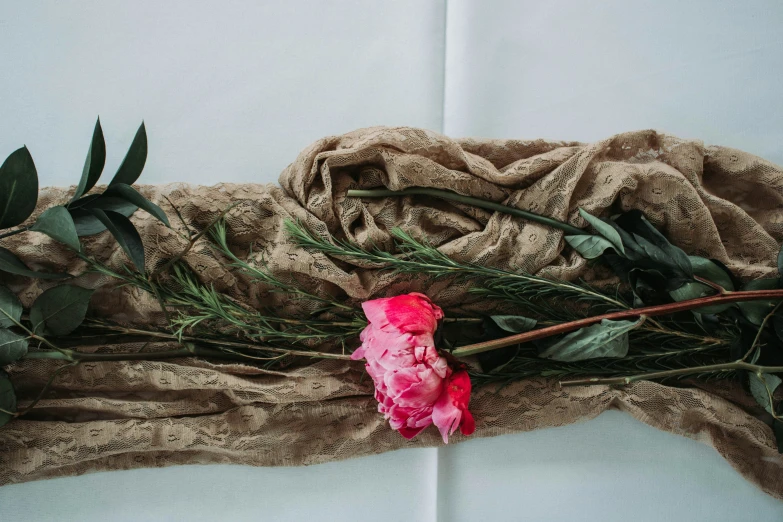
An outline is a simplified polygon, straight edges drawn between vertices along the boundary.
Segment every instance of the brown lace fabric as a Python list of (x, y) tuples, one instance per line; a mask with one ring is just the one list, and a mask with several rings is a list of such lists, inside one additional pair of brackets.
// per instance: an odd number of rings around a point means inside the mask
[[(166, 196), (195, 230), (203, 228), (231, 203), (240, 203), (229, 214), (229, 236), (236, 251), (257, 261), (263, 257), (277, 273), (354, 303), (371, 297), (417, 290), (426, 292), (449, 313), (482, 307), (460, 287), (443, 282), (429, 284), (304, 251), (292, 243), (281, 226), (284, 218), (299, 219), (313, 230), (357, 242), (394, 248), (388, 230), (397, 225), (435, 244), (456, 259), (571, 279), (581, 276), (594, 280), (606, 277), (570, 250), (563, 250), (562, 232), (511, 217), (438, 200), (416, 197), (363, 200), (344, 197), (348, 188), (431, 186), (511, 205), (584, 226), (577, 207), (599, 214), (638, 207), (677, 244), (691, 254), (717, 258), (746, 280), (775, 274), (774, 260), (783, 237), (783, 169), (747, 153), (646, 131), (626, 133), (592, 144), (542, 141), (451, 139), (433, 132), (410, 128), (374, 128), (322, 139), (307, 148), (281, 175), (279, 186), (221, 184), (210, 188), (175, 184), (141, 189), (174, 217)], [(410, 447), (439, 445), (441, 440), (433, 428), (409, 442), (390, 429), (378, 413), (361, 363), (324, 361), (282, 372), (194, 359), (157, 362), (89, 363), (64, 371), (35, 412), (0, 429), (0, 485), (87, 472), (192, 463), (238, 463), (268, 466), (312, 464)], [(471, 404), (480, 437), (563, 425), (596, 416), (606, 409), (621, 409), (649, 425), (712, 445), (737, 470), (768, 493), (783, 499), (783, 463), (770, 428), (752, 415), (759, 412), (738, 384), (725, 383), (709, 389), (677, 388), (644, 381), (624, 388), (582, 387), (559, 390), (551, 380), (531, 379), (502, 388), (475, 389)], [(286, 301), (226, 267), (205, 242), (198, 243), (184, 259), (208, 283), (253, 307), (272, 302), (291, 315), (305, 312), (302, 301)], [(161, 324), (162, 318), (154, 299), (133, 288), (116, 289), (114, 281), (84, 275), (78, 284), (100, 288), (93, 298), (92, 313), (126, 324)], [(81, 272), (85, 264), (40, 234), (26, 233), (2, 241), (33, 267)], [(185, 240), (140, 211), (133, 218), (143, 236), (150, 270), (184, 249)], [(9, 367), (22, 407), (38, 392), (57, 362), (36, 360)], [(85, 239), (86, 249), (116, 266), (126, 261), (113, 240), (104, 234)], [(2, 275), (2, 282), (20, 293), (26, 307), (50, 283)], [(47, 188), (40, 199), (40, 209), (68, 200), (68, 191)], [(118, 349), (143, 349), (129, 342)], [(172, 218), (173, 226), (182, 232), (184, 226)]]

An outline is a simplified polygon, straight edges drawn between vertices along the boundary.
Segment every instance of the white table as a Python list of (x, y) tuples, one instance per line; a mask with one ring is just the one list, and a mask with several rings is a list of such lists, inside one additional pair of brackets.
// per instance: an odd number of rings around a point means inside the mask
[[(783, 51), (783, 4), (777, 1), (608, 1), (603, 3), (514, 1), (297, 1), (288, 3), (165, 1), (0, 3), (0, 157), (25, 143), (33, 154), (43, 185), (68, 185), (78, 178), (95, 116), (100, 114), (108, 146), (107, 170), (118, 165), (142, 117), (147, 123), (151, 153), (142, 179), (146, 184), (179, 181), (208, 184), (220, 181), (273, 182), (298, 151), (317, 138), (377, 124), (420, 126), (453, 135), (594, 140), (622, 131), (652, 127), (678, 135), (741, 148), (783, 164)], [(477, 520), (608, 520), (770, 521), (783, 519), (783, 503), (760, 493), (707, 446), (649, 428), (622, 413), (610, 412), (584, 424), (470, 442), (442, 449), (411, 450), (305, 468), (253, 468), (242, 466), (196, 466), (95, 474), (0, 488), (2, 520)]]

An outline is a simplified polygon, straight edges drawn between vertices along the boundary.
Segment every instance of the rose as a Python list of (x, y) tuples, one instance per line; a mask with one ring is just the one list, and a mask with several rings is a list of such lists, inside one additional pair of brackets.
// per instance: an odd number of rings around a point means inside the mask
[(454, 372), (434, 346), (434, 333), (443, 314), (442, 310), (423, 294), (412, 293), (389, 298), (376, 299), (362, 304), (369, 324), (359, 337), (363, 344), (351, 355), (354, 360), (366, 358), (366, 368), (375, 385), (375, 397), (379, 404), (378, 409), (389, 421), (391, 426), (409, 440), (435, 421), (446, 443), (450, 434), (460, 427), (466, 436), (474, 431), (473, 417), (467, 410), (471, 388), (469, 377), (465, 371)]

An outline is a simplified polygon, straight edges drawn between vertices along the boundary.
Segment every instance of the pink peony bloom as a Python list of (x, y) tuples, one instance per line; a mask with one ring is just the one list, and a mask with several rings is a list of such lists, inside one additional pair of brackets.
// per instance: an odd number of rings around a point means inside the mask
[(389, 421), (391, 426), (409, 440), (435, 421), (445, 441), (460, 425), (464, 434), (472, 433), (473, 419), (467, 408), (471, 386), (466, 372), (460, 370), (452, 376), (453, 371), (434, 346), (434, 333), (444, 312), (423, 294), (413, 293), (389, 298), (376, 299), (362, 304), (369, 323), (360, 336), (362, 344), (352, 355), (352, 360), (366, 359), (366, 368), (375, 385), (375, 396), (379, 404), (378, 409)]

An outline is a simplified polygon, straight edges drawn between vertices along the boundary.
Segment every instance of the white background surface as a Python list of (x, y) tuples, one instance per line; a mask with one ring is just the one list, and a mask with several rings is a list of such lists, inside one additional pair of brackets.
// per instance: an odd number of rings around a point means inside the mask
[[(617, 132), (652, 127), (675, 134), (748, 150), (783, 164), (783, 36), (783, 5), (778, 1), (496, 1), (430, 1), (154, 2), (0, 1), (0, 158), (25, 143), (31, 149), (43, 185), (69, 185), (78, 178), (96, 114), (101, 116), (108, 147), (107, 173), (117, 167), (141, 119), (146, 121), (151, 149), (142, 182), (185, 181), (204, 184), (226, 181), (273, 182), (298, 151), (317, 138), (375, 124), (420, 126), (452, 135), (596, 140)], [(482, 520), (602, 520), (777, 521), (783, 519), (783, 504), (752, 487), (709, 447), (654, 430), (616, 411), (581, 425), (469, 442), (444, 449), (411, 450), (306, 468), (265, 469), (236, 466), (204, 466), (94, 474), (0, 488), (2, 520)]]

